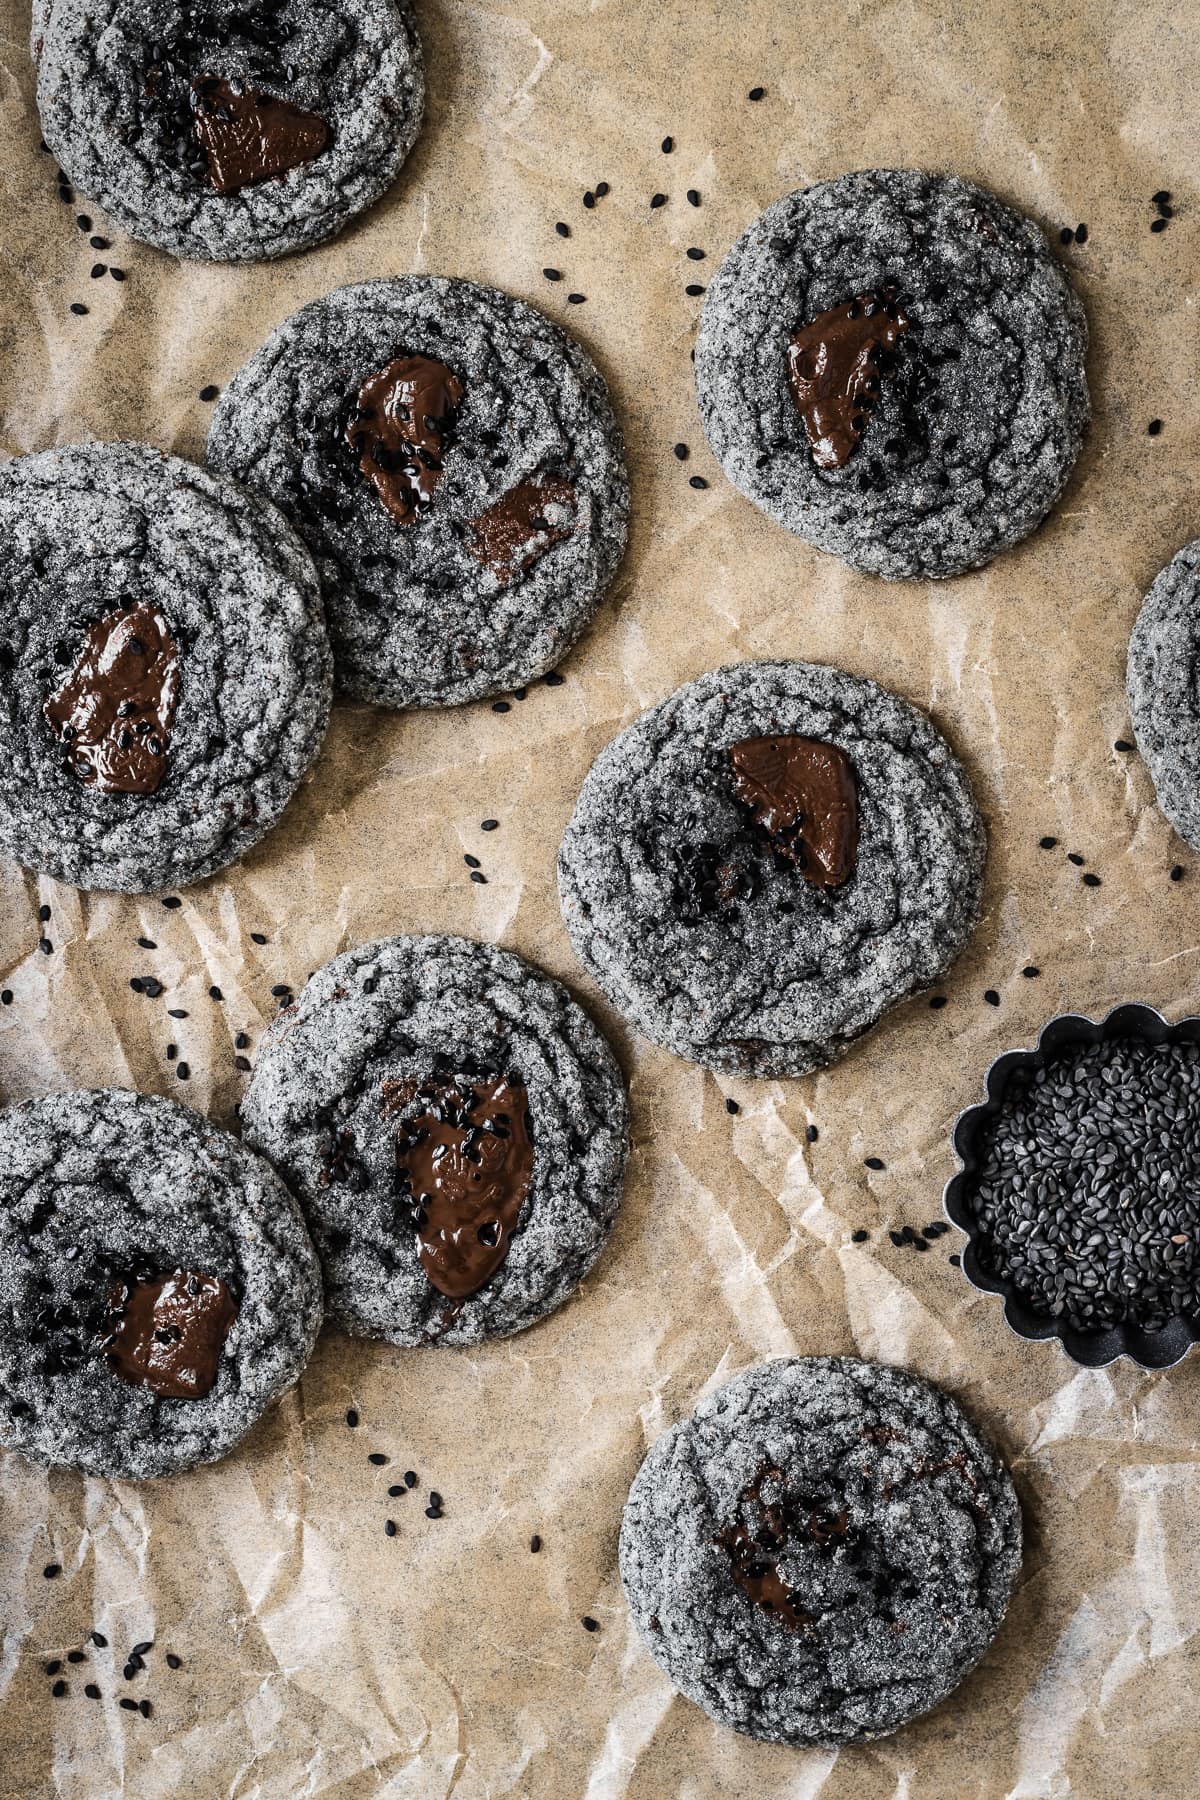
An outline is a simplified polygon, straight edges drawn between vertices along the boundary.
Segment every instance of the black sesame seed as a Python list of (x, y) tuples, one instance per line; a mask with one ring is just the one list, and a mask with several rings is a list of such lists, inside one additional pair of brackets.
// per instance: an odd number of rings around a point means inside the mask
[(704, 250), (698, 247), (692, 246), (687, 248), (686, 255), (689, 260), (696, 261), (704, 260), (706, 254)]
[(1155, 234), (1160, 233), (1166, 230), (1169, 222), (1166, 218), (1158, 217), (1151, 222), (1150, 227), (1150, 231)]
[(599, 1630), (599, 1625), (597, 1620), (590, 1616), (585, 1616), (581, 1619), (581, 1623), (586, 1632), (593, 1633)]
[(689, 448), (687, 444), (683, 442), (678, 442), (673, 447), (673, 451), (676, 458), (681, 461), (687, 460), (689, 453)]
[(543, 277), (550, 282), (556, 282), (562, 279), (561, 271), (555, 268), (549, 267), (545, 267), (542, 271)]
[(138, 937), (136, 941), (138, 947), (147, 950), (154, 950), (158, 947), (155, 941), (145, 937)]
[(663, 154), (670, 154), (674, 148), (674, 140), (670, 135), (662, 139), (661, 150)]
[(936, 1011), (942, 1010), (948, 1003), (948, 997), (943, 995), (935, 995), (930, 998), (929, 1003), (929, 1009)]
[(1158, 190), (1155, 194), (1151, 196), (1152, 202), (1157, 205), (1168, 203), (1171, 198), (1171, 194), (1169, 190)]
[(142, 1699), (137, 1703), (138, 1709), (143, 1718), (150, 1719), (152, 1712), (152, 1707), (151, 1702), (147, 1699)]
[(487, 878), (480, 870), (472, 870), (469, 877), (472, 882), (479, 885), (487, 885)]
[(905, 1239), (901, 1233), (894, 1230), (889, 1230), (889, 1236), (892, 1243), (897, 1248), (904, 1247)]
[(859, 1228), (852, 1233), (852, 1242), (859, 1243), (869, 1241), (869, 1231)]
[(42, 953), (48, 955), (53, 953), (53, 944), (49, 939), (43, 936), (39, 940), (39, 948)]
[(1169, 878), (1173, 882), (1180, 882), (1184, 877), (1185, 871), (1183, 866), (1177, 864), (1172, 867)]
[(345, 1418), (346, 1425), (351, 1428), (356, 1428), (359, 1423), (359, 1415), (356, 1409), (351, 1408), (346, 1411)]
[(387, 1491), (389, 1497), (399, 1497), (405, 1494), (407, 1491), (402, 1484), (390, 1484)]
[(951, 1253), (948, 1258), (949, 1263), (955, 1267), (961, 1266), (961, 1256), (957, 1253)]
[(176, 1653), (167, 1653), (166, 1658), (167, 1666), (172, 1670), (177, 1670), (182, 1667), (182, 1660)]
[(544, 684), (548, 687), (556, 687), (564, 684), (566, 678), (556, 671), (551, 671), (543, 677)]
[(182, 899), (177, 896), (171, 895), (163, 897), (161, 903), (165, 908), (173, 910), (182, 906)]
[(1149, 423), (1147, 427), (1147, 434), (1153, 437), (1160, 435), (1163, 428), (1163, 421), (1159, 418), (1154, 418)]
[(265, 934), (252, 931), (249, 935), (252, 942), (259, 946), (266, 945), (268, 940)]
[(131, 1659), (144, 1657), (153, 1647), (153, 1640), (144, 1640), (134, 1645), (130, 1653)]
[(508, 701), (502, 700), (498, 700), (492, 703), (491, 709), (494, 713), (505, 714), (511, 710), (511, 705)]
[(113, 266), (109, 269), (110, 276), (114, 281), (123, 282), (126, 278), (126, 273), (124, 269)]
[(590, 210), (594, 208), (595, 204), (595, 195), (589, 190), (583, 194), (583, 204), (586, 209)]
[(983, 998), (988, 1005), (998, 1008), (1001, 1002), (999, 993), (993, 989), (989, 989), (984, 992)]
[(211, 985), (208, 990), (209, 997), (216, 1002), (221, 1002), (223, 999), (222, 989), (216, 985)]
[(485, 832), (491, 832), (498, 828), (499, 821), (493, 818), (481, 820), (480, 829)]
[(60, 1671), (62, 1666), (61, 1659), (56, 1658), (47, 1662), (44, 1666), (44, 1673), (48, 1676), (52, 1676), (56, 1674)]
[(885, 1167), (883, 1160), (875, 1156), (870, 1156), (864, 1159), (865, 1166), (869, 1169), (875, 1171), (882, 1171)]
[(684, 292), (689, 297), (696, 297), (704, 293), (704, 288), (702, 284), (696, 283), (690, 283), (685, 285)]
[(442, 1516), (440, 1508), (430, 1505), (425, 1508), (425, 1517), (436, 1520)]
[(1132, 752), (1134, 748), (1133, 744), (1124, 739), (1118, 739), (1114, 741), (1114, 749), (1120, 753), (1127, 753)]
[(1067, 854), (1067, 860), (1075, 866), (1082, 867), (1086, 859), (1081, 854), (1072, 852)]
[(79, 1649), (75, 1649), (67, 1652), (67, 1661), (72, 1664), (78, 1664), (86, 1660), (85, 1653)]
[(567, 299), (569, 304), (581, 304), (585, 302), (586, 296), (581, 293), (569, 293)]
[(374, 1466), (382, 1466), (386, 1465), (389, 1459), (386, 1454), (378, 1452), (369, 1453), (367, 1461)]
[(418, 1474), (414, 1471), (410, 1470), (405, 1472), (404, 1477), (405, 1486), (410, 1489), (415, 1488), (418, 1484)]
[(206, 385), (199, 390), (198, 398), (203, 402), (212, 402), (218, 397), (219, 389), (217, 385), (212, 383)]
[(290, 995), (292, 991), (291, 987), (287, 984), (281, 983), (271, 985), (270, 992), (273, 997), (278, 998)]
[(694, 189), (688, 189), (686, 195), (689, 204), (695, 207), (699, 207), (701, 203), (701, 197), (698, 191)]
[(531, 1536), (529, 1543), (529, 1549), (531, 1553), (535, 1554), (539, 1553), (542, 1547), (542, 1538), (537, 1533)]
[(9, 989), (5, 988), (0, 993), (0, 1004), (7, 1006), (12, 1004), (13, 1000), (13, 992)]
[(441, 1508), (443, 1504), (442, 1496), (437, 1491), (431, 1491), (429, 1495), (429, 1500), (431, 1505), (436, 1508)]
[(76, 219), (77, 227), (83, 232), (90, 232), (92, 227), (92, 221), (90, 217), (84, 214), (79, 214)]
[(91, 267), (90, 276), (93, 280), (101, 277), (107, 273), (107, 265), (98, 262)]
[(177, 1079), (183, 1083), (190, 1079), (190, 1066), (186, 1061), (182, 1061), (177, 1064), (176, 1073)]
[(138, 1710), (137, 1702), (128, 1696), (120, 1698), (119, 1704), (121, 1708), (130, 1711), (134, 1711)]
[(44, 923), (48, 922), (53, 914), (50, 905), (42, 903), (37, 910), (37, 917), (40, 923)]
[(43, 1577), (48, 1580), (56, 1578), (61, 1572), (61, 1565), (56, 1563), (49, 1563), (43, 1567)]
[(168, 1016), (175, 1019), (183, 1019), (188, 1017), (189, 1015), (186, 1009), (176, 1008), (167, 1009)]
[(464, 854), (464, 863), (470, 868), (477, 869), (481, 867), (481, 863), (479, 859), (470, 854)]
[(819, 1135), (819, 1128), (814, 1124), (809, 1124), (806, 1128), (806, 1139), (810, 1144), (818, 1141)]
[(397, 1525), (395, 1520), (389, 1518), (385, 1522), (385, 1534), (389, 1537), (395, 1537), (397, 1534)]
[(95, 1647), (102, 1649), (108, 1647), (108, 1640), (102, 1633), (97, 1630), (93, 1630), (90, 1634), (91, 1641)]
[(765, 89), (761, 86), (756, 86), (751, 88), (748, 92), (747, 98), (752, 102), (756, 102), (762, 99), (765, 93)]
[(1023, 976), (1028, 979), (1038, 978), (1041, 973), (1040, 968), (1033, 965), (1028, 965), (1023, 968), (1021, 972)]
[(1088, 228), (1086, 223), (1081, 223), (1075, 227), (1075, 241), (1079, 244), (1083, 244), (1087, 242), (1088, 238)]
[(703, 477), (698, 475), (694, 475), (689, 478), (689, 486), (697, 490), (702, 490), (708, 488), (708, 481)]
[(65, 1680), (61, 1679), (55, 1681), (51, 1689), (52, 1695), (57, 1698), (62, 1697), (68, 1693), (68, 1685)]
[(107, 250), (110, 246), (110, 240), (102, 236), (94, 235), (89, 238), (89, 246), (96, 250)]
[(1074, 241), (1074, 230), (1070, 227), (1064, 227), (1059, 230), (1060, 243), (1065, 245)]
[(732, 1115), (736, 1115), (740, 1113), (740, 1107), (738, 1103), (730, 1097), (726, 1097), (725, 1102), (725, 1108), (728, 1114)]
[(667, 203), (667, 195), (661, 192), (657, 192), (651, 197), (650, 204), (651, 209), (659, 209)]
[(79, 302), (71, 303), (69, 311), (76, 316), (86, 316), (89, 310), (87, 306)]
[(559, 221), (555, 223), (555, 230), (558, 235), (563, 238), (569, 237), (570, 233), (568, 225), (565, 222)]
[(1049, 850), (1056, 847), (1059, 840), (1053, 836), (1043, 836), (1039, 841), (1039, 847), (1044, 850)]
[(84, 1692), (86, 1696), (92, 1699), (101, 1699), (101, 1691), (99, 1686), (94, 1683), (85, 1684)]
[(1102, 884), (1101, 877), (1091, 872), (1086, 872), (1082, 877), (1083, 884), (1093, 888), (1098, 887)]
[(603, 180), (596, 184), (595, 192), (598, 199), (607, 195), (610, 191), (610, 186), (607, 181)]

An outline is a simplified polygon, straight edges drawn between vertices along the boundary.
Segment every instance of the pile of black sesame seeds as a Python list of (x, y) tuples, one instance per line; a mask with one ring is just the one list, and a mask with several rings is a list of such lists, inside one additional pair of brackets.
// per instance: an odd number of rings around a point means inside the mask
[(979, 1264), (984, 1271), (1007, 1282), (1034, 1308), (1086, 1333), (1102, 1331), (1122, 1323), (1157, 1331), (1177, 1316), (1200, 1317), (1200, 1045), (1126, 1039), (1064, 1048), (1043, 1067), (1019, 1071), (1011, 1078), (1001, 1109), (983, 1128), (969, 1203), (980, 1227)]

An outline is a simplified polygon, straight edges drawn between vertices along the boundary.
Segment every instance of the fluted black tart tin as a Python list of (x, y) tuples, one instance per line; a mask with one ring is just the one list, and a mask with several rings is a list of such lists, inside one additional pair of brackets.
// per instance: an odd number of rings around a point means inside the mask
[(1083, 1367), (1101, 1367), (1124, 1355), (1146, 1369), (1166, 1368), (1180, 1361), (1200, 1338), (1200, 1317), (1176, 1316), (1160, 1329), (1146, 1330), (1123, 1322), (1098, 1331), (1082, 1331), (1063, 1319), (1037, 1309), (1009, 1282), (988, 1272), (980, 1265), (980, 1246), (985, 1237), (973, 1208), (973, 1185), (980, 1166), (983, 1131), (1000, 1111), (1012, 1077), (1018, 1070), (1042, 1067), (1068, 1044), (1089, 1045), (1105, 1041), (1138, 1039), (1154, 1045), (1179, 1042), (1200, 1043), (1200, 1018), (1189, 1017), (1172, 1024), (1148, 1004), (1132, 1003), (1119, 1006), (1098, 1022), (1076, 1014), (1058, 1015), (1043, 1028), (1035, 1048), (1006, 1051), (989, 1066), (985, 1082), (986, 1100), (963, 1111), (954, 1123), (951, 1143), (961, 1166), (946, 1186), (943, 1205), (947, 1218), (968, 1237), (961, 1254), (962, 1271), (976, 1289), (1002, 1298), (1005, 1321), (1015, 1334), (1030, 1341), (1057, 1338), (1069, 1358)]

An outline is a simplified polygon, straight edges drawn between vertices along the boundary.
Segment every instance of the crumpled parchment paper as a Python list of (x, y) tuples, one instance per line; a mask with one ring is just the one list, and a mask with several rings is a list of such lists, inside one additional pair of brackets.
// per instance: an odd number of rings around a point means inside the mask
[[(147, 1486), (39, 1472), (0, 1451), (0, 1795), (251, 1800), (548, 1796), (868, 1800), (1191, 1795), (1195, 1782), (1200, 1358), (1167, 1373), (1074, 1369), (1053, 1346), (1021, 1343), (948, 1262), (955, 1235), (924, 1255), (893, 1249), (886, 1229), (938, 1217), (953, 1115), (978, 1096), (987, 1064), (1058, 1011), (1141, 997), (1176, 1015), (1196, 1007), (1200, 866), (1165, 827), (1137, 757), (1122, 753), (1124, 645), (1143, 591), (1168, 556), (1199, 530), (1200, 339), (1195, 318), (1195, 12), (1168, 0), (840, 0), (476, 0), (417, 0), (431, 83), (426, 129), (394, 192), (332, 246), (263, 268), (179, 265), (110, 231), (97, 206), (60, 204), (32, 105), (27, 3), (0, 2), (0, 450), (127, 435), (199, 457), (209, 414), (197, 390), (226, 380), (280, 318), (341, 282), (407, 269), (473, 276), (533, 300), (580, 335), (608, 378), (627, 434), (636, 508), (632, 544), (612, 595), (563, 673), (501, 716), (486, 704), (424, 717), (338, 707), (325, 753), (279, 829), (239, 867), (184, 894), (182, 906), (90, 895), (0, 866), (0, 1085), (7, 1100), (75, 1084), (121, 1083), (175, 1095), (229, 1123), (241, 1088), (231, 1039), (271, 1016), (271, 989), (376, 933), (448, 929), (503, 943), (571, 982), (612, 1032), (630, 1077), (636, 1137), (623, 1213), (606, 1256), (575, 1301), (527, 1335), (474, 1352), (406, 1352), (326, 1336), (300, 1386), (217, 1468)], [(913, 1001), (827, 1074), (797, 1083), (719, 1081), (631, 1038), (582, 980), (555, 906), (553, 857), (581, 779), (598, 748), (644, 707), (706, 668), (767, 653), (827, 660), (880, 679), (928, 710), (966, 758), (992, 834), (985, 917), (937, 1012)], [(793, 540), (730, 491), (703, 445), (688, 366), (699, 302), (684, 297), (765, 204), (788, 188), (870, 164), (926, 164), (982, 180), (1050, 229), (1087, 222), (1088, 242), (1064, 250), (1092, 321), (1094, 429), (1059, 509), (1030, 541), (981, 573), (943, 584), (876, 584)], [(799, 1352), (855, 1352), (907, 1365), (955, 1390), (1013, 1463), (1029, 1541), (1019, 1592), (992, 1652), (947, 1705), (889, 1740), (838, 1755), (739, 1740), (673, 1693), (628, 1626), (614, 1561), (622, 1498), (647, 1444), (708, 1390), (756, 1359)], [(108, 1638), (54, 1700), (43, 1667), (97, 1627)], [(1166, 187), (1179, 216), (1152, 236), (1150, 194)], [(123, 1652), (149, 1637), (148, 1672), (122, 1681)], [(129, 976), (153, 971), (168, 989), (155, 1001), (130, 991)], [(422, 1487), (391, 1501), (385, 1486), (411, 1467)], [(193, 1072), (184, 1087), (164, 1057), (173, 1040)], [(151, 1719), (117, 1708), (120, 1694), (152, 1698)], [(126, 282), (88, 276), (95, 260), (127, 269)], [(444, 1519), (423, 1516), (429, 1486), (444, 1495)], [(482, 857), (487, 886), (468, 882), (466, 852)], [(77, 210), (113, 248), (90, 249)], [(1103, 881), (1086, 889), (1069, 850)]]

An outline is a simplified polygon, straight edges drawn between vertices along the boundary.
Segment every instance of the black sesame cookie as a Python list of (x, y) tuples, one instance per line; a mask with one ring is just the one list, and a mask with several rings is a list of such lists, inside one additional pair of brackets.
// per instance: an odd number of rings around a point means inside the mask
[(142, 444), (73, 445), (12, 460), (0, 470), (0, 847), (24, 864), (84, 887), (147, 893), (196, 881), (240, 856), (272, 827), (321, 745), (331, 702), (331, 663), (315, 570), (308, 555), (276, 510), (233, 483)]
[(224, 1456), (304, 1369), (322, 1320), (320, 1269), (296, 1204), (271, 1167), (228, 1135), (174, 1102), (115, 1089), (54, 1093), (0, 1113), (0, 1442), (39, 1463), (134, 1479), (169, 1474)]
[(1196, 670), (1200, 655), (1200, 543), (1199, 539), (1181, 549), (1156, 578), (1147, 595), (1130, 638), (1127, 667), (1127, 695), (1136, 741), (1151, 775), (1159, 807), (1182, 838), (1194, 848), (1200, 848), (1200, 698), (1197, 693)]
[(750, 1075), (801, 1075), (835, 1060), (892, 1005), (939, 978), (961, 950), (977, 918), (985, 850), (984, 831), (965, 775), (946, 743), (920, 712), (873, 682), (824, 666), (785, 661), (748, 663), (707, 673), (640, 717), (601, 752), (585, 781), (558, 858), (562, 912), (575, 949), (607, 997), (645, 1036), (706, 1067)]
[(1087, 329), (1083, 309), (1038, 227), (971, 182), (909, 170), (867, 170), (785, 196), (770, 206), (729, 252), (706, 297), (694, 363), (701, 416), (713, 449), (732, 484), (788, 529), (861, 570), (888, 578), (952, 576), (986, 562), (1030, 533), (1054, 504), (1073, 465), (1090, 412), (1085, 372)]
[(396, 708), (453, 705), (522, 685), (556, 665), (579, 636), (616, 571), (627, 538), (628, 490), (622, 443), (602, 379), (580, 346), (535, 310), (494, 289), (461, 280), (411, 276), (345, 286), (286, 319), (230, 383), (213, 417), (208, 460), (256, 488), (282, 508), (313, 551), (323, 582), (340, 692)]
[(757, 1738), (795, 1745), (842, 1745), (885, 1735), (945, 1699), (984, 1654), (1002, 1621), (1018, 1573), (1021, 1550), (1020, 1508), (1008, 1473), (949, 1396), (903, 1371), (850, 1359), (794, 1358), (755, 1367), (713, 1394), (653, 1445), (631, 1487), (620, 1533), (620, 1566), (627, 1602), (645, 1644), (674, 1685), (718, 1722)]
[(299, 1196), (324, 1267), (329, 1319), (353, 1334), (384, 1337), (399, 1345), (470, 1344), (522, 1330), (560, 1305), (590, 1269), (607, 1240), (619, 1205), (628, 1138), (627, 1105), (621, 1071), (601, 1034), (560, 985), (514, 955), (453, 936), (382, 939), (343, 954), (311, 977), (297, 1001), (279, 1014), (263, 1038), (242, 1113), (247, 1140), (271, 1159)]
[(130, 234), (186, 259), (255, 260), (277, 257), (322, 242), (380, 196), (394, 180), (418, 133), (425, 99), (420, 43), (407, 0), (340, 0), (335, 7), (294, 0), (40, 0), (33, 29), (38, 104), (45, 141), (79, 192), (98, 202)]

